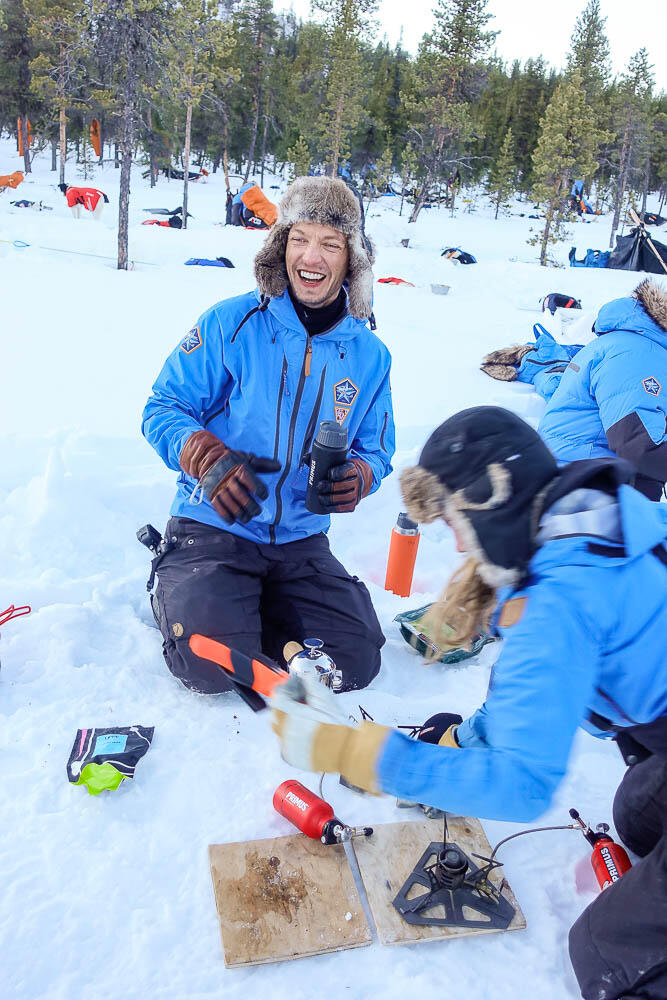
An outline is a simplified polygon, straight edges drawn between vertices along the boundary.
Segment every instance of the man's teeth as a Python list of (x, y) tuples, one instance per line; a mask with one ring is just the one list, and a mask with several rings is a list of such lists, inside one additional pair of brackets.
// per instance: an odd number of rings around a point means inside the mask
[(307, 280), (320, 280), (324, 278), (324, 274), (313, 272), (309, 272), (302, 269), (299, 273), (300, 277)]

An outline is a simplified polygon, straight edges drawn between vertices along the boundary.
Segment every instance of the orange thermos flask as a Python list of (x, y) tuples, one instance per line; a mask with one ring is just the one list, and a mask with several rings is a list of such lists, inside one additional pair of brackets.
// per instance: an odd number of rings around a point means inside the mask
[(392, 530), (385, 583), (385, 589), (403, 597), (410, 596), (414, 569), (419, 542), (419, 529), (417, 524), (409, 519), (405, 512), (400, 512), (397, 522)]

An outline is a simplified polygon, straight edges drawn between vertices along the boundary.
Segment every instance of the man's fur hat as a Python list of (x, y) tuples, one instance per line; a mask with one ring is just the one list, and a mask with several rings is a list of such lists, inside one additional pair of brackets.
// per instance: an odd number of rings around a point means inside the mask
[(667, 331), (667, 291), (656, 281), (649, 279), (644, 279), (634, 290), (633, 295), (641, 304), (646, 312), (662, 330)]
[(295, 180), (280, 201), (278, 219), (270, 230), (263, 247), (255, 257), (255, 275), (260, 293), (270, 297), (279, 297), (289, 284), (284, 255), (290, 228), (298, 222), (311, 222), (329, 226), (344, 234), (347, 240), (349, 259), (347, 278), (349, 314), (359, 319), (368, 319), (372, 311), (372, 295), (374, 254), (372, 246), (364, 233), (361, 208), (356, 197), (343, 181), (324, 177), (300, 177)]

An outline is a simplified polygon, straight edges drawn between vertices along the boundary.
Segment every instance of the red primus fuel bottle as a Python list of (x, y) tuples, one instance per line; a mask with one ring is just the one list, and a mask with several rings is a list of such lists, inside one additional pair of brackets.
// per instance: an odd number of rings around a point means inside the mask
[(343, 825), (335, 816), (333, 808), (324, 800), (312, 792), (297, 780), (291, 779), (282, 783), (276, 790), (273, 797), (273, 807), (298, 829), (307, 836), (327, 844), (335, 843), (337, 839), (333, 829), (337, 827), (342, 829)]
[(605, 823), (599, 824), (596, 832), (591, 830), (590, 826), (584, 823), (576, 809), (570, 809), (570, 815), (579, 824), (586, 839), (593, 848), (591, 859), (592, 866), (601, 890), (606, 888), (621, 878), (632, 866), (626, 851), (608, 835), (609, 826)]

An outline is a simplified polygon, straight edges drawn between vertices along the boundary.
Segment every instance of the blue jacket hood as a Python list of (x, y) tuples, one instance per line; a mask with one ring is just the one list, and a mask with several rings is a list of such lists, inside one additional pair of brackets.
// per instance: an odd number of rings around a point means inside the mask
[(611, 332), (620, 331), (634, 333), (645, 336), (664, 347), (667, 347), (667, 334), (648, 314), (640, 302), (635, 297), (625, 297), (608, 302), (600, 309), (595, 325), (595, 331), (598, 336)]

